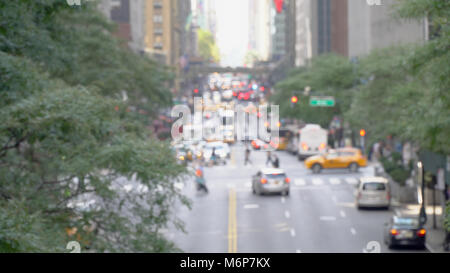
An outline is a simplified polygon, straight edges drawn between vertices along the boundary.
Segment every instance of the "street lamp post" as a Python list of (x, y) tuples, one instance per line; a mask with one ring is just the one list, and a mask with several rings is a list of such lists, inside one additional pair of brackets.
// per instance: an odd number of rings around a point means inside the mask
[(427, 219), (425, 207), (425, 186), (424, 175), (423, 164), (420, 160), (417, 164), (418, 169), (418, 173), (419, 179), (417, 180), (421, 183), (420, 187), (421, 191), (420, 189), (419, 201), (421, 206), (420, 211), (420, 216), (419, 214), (421, 224), (424, 225), (427, 221)]

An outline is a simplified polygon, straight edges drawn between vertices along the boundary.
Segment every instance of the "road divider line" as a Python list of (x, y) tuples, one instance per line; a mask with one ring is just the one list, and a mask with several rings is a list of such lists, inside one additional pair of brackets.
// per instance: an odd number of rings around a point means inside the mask
[(353, 228), (350, 229), (350, 230), (353, 235), (356, 235), (356, 230)]
[(231, 253), (236, 253), (237, 251), (237, 233), (236, 212), (236, 193), (234, 189), (230, 189), (229, 192), (229, 205), (228, 226), (228, 252)]
[(337, 203), (337, 197), (333, 195), (332, 197), (332, 201), (335, 203)]
[(290, 218), (290, 214), (289, 211), (285, 211), (285, 216), (286, 218)]
[(342, 218), (345, 218), (346, 216), (345, 212), (342, 210), (340, 210), (340, 214)]
[(244, 204), (244, 209), (255, 209), (259, 208), (259, 205), (257, 204), (246, 204), (245, 206)]
[(281, 197), (281, 203), (285, 203), (285, 197)]
[(332, 216), (321, 216), (320, 219), (322, 221), (335, 221), (336, 219), (336, 217)]
[(295, 237), (296, 235), (295, 230), (291, 228), (290, 233), (292, 237)]

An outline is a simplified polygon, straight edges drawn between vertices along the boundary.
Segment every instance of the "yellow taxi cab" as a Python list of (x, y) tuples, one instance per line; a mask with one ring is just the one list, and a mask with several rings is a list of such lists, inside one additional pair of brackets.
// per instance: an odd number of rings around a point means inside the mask
[(326, 169), (347, 168), (352, 172), (357, 172), (360, 167), (367, 167), (367, 158), (363, 155), (359, 149), (350, 147), (340, 148), (332, 150), (324, 154), (319, 155), (310, 157), (305, 160), (305, 168), (310, 169), (315, 173), (319, 173), (322, 169)]

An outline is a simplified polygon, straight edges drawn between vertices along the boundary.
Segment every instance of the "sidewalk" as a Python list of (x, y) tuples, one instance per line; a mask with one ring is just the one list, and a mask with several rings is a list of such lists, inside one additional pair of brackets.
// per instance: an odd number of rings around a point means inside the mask
[(426, 246), (429, 251), (433, 253), (450, 253), (450, 251), (445, 251), (443, 245), (443, 243), (445, 239), (445, 232), (443, 226), (443, 221), (441, 215), (436, 215), (436, 229), (433, 228), (433, 220), (432, 207), (430, 206), (431, 212), (427, 206), (427, 218), (426, 229), (427, 231)]

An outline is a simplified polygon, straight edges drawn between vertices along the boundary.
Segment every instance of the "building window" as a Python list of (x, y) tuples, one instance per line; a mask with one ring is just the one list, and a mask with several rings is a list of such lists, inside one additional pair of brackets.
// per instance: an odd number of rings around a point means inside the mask
[(163, 22), (163, 18), (162, 15), (154, 15), (153, 19), (154, 23), (161, 23)]
[(162, 2), (158, 1), (155, 1), (153, 4), (154, 8), (157, 9), (161, 9), (162, 7)]

